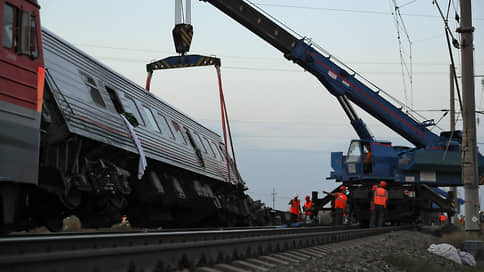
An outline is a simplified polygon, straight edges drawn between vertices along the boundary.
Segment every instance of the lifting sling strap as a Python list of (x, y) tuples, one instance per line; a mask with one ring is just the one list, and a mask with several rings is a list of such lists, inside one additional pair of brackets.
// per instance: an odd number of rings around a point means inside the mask
[(228, 114), (224, 97), (223, 92), (220, 67), (219, 65), (215, 65), (217, 73), (219, 89), (220, 100), (221, 114), (221, 118), (223, 130), (225, 146), (225, 152), (226, 160), (228, 175), (229, 182), (231, 183), (230, 161), (229, 160), (227, 141), (227, 130), (228, 132), (234, 165), (235, 175), (238, 181), (239, 175), (235, 155), (231, 133)]

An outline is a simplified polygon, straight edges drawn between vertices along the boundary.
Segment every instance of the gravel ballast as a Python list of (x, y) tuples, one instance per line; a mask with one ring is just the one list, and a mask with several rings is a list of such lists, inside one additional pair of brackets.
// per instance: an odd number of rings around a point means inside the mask
[(443, 242), (439, 238), (425, 233), (414, 231), (399, 231), (338, 243), (325, 245), (324, 248), (329, 252), (327, 256), (320, 258), (313, 257), (303, 262), (273, 268), (271, 271), (287, 272), (292, 271), (362, 271), (436, 271), (440, 272), (451, 271), (484, 271), (484, 263), (481, 259), (476, 267), (472, 267), (465, 265), (460, 265), (444, 258), (430, 253), (426, 250), (432, 244), (438, 244)]

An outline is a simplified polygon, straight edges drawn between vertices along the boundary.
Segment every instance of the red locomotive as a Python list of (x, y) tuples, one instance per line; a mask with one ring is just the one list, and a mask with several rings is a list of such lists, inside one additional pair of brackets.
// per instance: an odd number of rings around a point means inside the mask
[(24, 187), (38, 183), (38, 175), (40, 140), (40, 120), (42, 105), (44, 74), (44, 63), (41, 43), (39, 6), (36, 0), (23, 1), (19, 0), (0, 0), (0, 21), (1, 25), (0, 32), (1, 41), (0, 54), (0, 194), (2, 201), (0, 207), (4, 226), (13, 224), (17, 216), (15, 203), (24, 199), (21, 195)]

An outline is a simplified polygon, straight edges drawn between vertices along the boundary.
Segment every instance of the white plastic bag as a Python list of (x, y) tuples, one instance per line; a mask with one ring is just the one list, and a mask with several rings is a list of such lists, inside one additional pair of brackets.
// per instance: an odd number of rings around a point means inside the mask
[(461, 259), (462, 263), (467, 264), (471, 266), (476, 266), (476, 262), (474, 257), (471, 253), (464, 251), (458, 250), (458, 253)]
[(462, 264), (461, 258), (459, 255), (458, 251), (455, 247), (451, 245), (446, 243), (441, 243), (443, 244), (431, 244), (427, 250), (432, 253), (453, 261), (459, 264)]

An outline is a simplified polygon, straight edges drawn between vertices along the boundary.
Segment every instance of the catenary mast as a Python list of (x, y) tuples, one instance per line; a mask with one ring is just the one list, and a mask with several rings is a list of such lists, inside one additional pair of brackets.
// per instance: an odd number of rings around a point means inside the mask
[(476, 130), (475, 105), (474, 75), (473, 58), (473, 36), (474, 28), (472, 25), (471, 0), (460, 0), (461, 21), (460, 26), (457, 30), (461, 35), (461, 53), (462, 73), (463, 111), (463, 129), (462, 152), (462, 178), (464, 186), (465, 204), (465, 231), (480, 231), (479, 208), (480, 210), (478, 184), (477, 151)]

